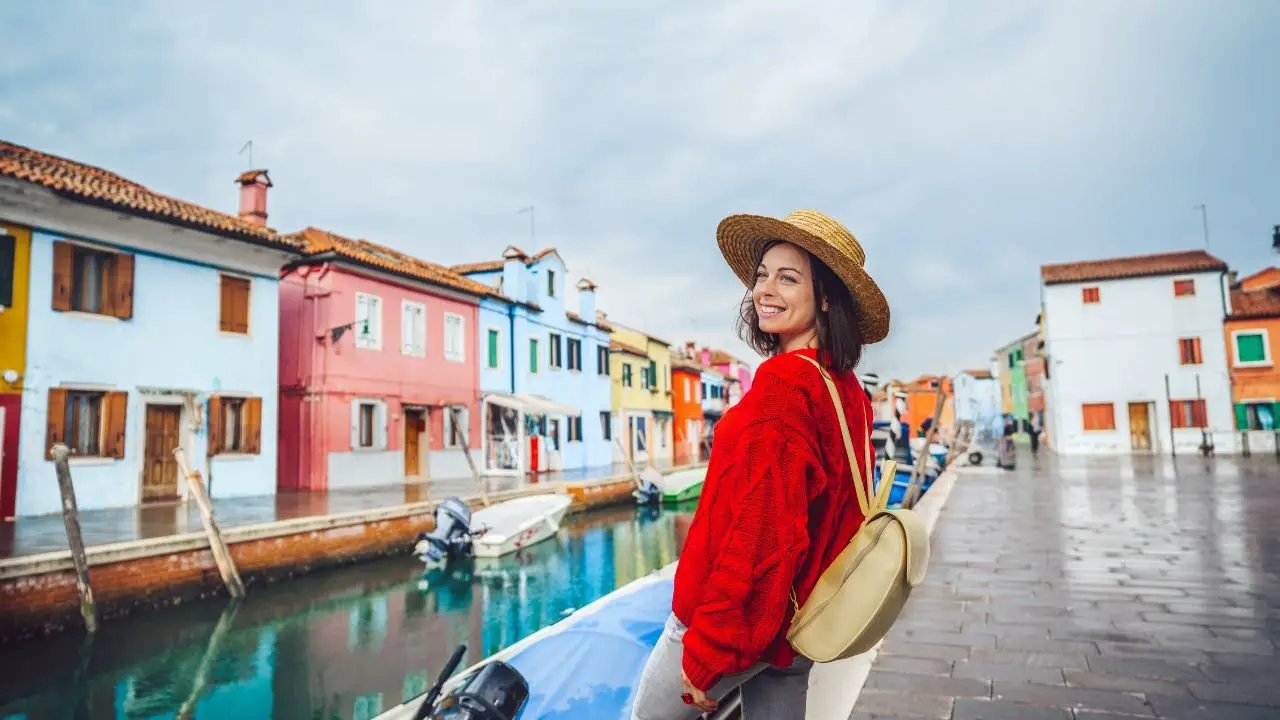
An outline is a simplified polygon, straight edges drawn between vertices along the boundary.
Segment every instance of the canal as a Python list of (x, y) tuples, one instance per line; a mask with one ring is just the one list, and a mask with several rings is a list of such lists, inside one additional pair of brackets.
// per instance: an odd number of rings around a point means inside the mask
[(297, 718), (309, 720), (366, 720), (424, 691), (460, 642), (469, 646), (463, 667), (514, 643), (617, 588), (677, 560), (693, 509), (638, 509), (626, 506), (568, 516), (558, 537), (499, 560), (469, 560), (445, 571), (424, 572), (420, 562), (410, 554), (250, 588), (249, 597), (236, 608), (223, 600), (199, 602), (107, 621), (91, 644), (75, 632), (0, 647), (0, 720), (62, 720), (68, 718)]

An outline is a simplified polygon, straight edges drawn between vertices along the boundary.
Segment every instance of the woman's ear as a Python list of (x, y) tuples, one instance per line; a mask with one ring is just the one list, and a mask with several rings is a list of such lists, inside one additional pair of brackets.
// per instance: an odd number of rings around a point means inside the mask
[(821, 310), (824, 312), (829, 312), (829, 303), (826, 297), (822, 298)]

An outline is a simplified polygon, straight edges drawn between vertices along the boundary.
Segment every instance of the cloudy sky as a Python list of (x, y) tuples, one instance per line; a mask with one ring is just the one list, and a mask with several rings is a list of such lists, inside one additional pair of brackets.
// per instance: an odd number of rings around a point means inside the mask
[(609, 316), (675, 342), (692, 339), (749, 354), (731, 335), (741, 289), (714, 247), (714, 228), (722, 216), (742, 211), (782, 216), (796, 207), (816, 207), (844, 221), (861, 240), (893, 310), (891, 336), (869, 353), (863, 369), (904, 377), (984, 365), (994, 348), (1032, 329), (1038, 309), (1038, 266), (1043, 263), (1204, 247), (1198, 203), (1207, 203), (1211, 250), (1244, 274), (1278, 261), (1270, 251), (1272, 225), (1280, 222), (1280, 4), (1270, 0), (1152, 0), (1044, 2), (781, 0), (722, 2), (240, 2), (75, 3), (51, 0), (0, 5), (7, 41), (0, 62), (0, 138), (108, 168), (157, 190), (234, 213), (234, 176), (250, 162), (237, 151), (252, 138), (255, 164), (271, 170), (270, 225), (286, 232), (311, 225), (384, 243), (444, 264), (495, 258), (508, 243), (533, 248), (524, 206), (536, 206), (536, 247), (559, 247), (573, 274), (594, 278)]

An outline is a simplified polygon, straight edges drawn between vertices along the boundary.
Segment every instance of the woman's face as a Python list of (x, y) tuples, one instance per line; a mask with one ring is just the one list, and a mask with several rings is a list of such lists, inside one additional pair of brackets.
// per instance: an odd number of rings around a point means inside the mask
[(788, 243), (779, 243), (772, 246), (764, 255), (758, 268), (752, 292), (752, 298), (761, 331), (781, 336), (784, 351), (792, 349), (787, 347), (788, 341), (804, 337), (816, 328), (816, 304), (812, 270), (808, 253)]

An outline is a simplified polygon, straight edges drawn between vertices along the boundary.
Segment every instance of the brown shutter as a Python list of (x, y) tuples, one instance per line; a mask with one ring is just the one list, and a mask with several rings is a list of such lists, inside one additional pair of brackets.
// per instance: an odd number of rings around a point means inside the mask
[(208, 442), (207, 454), (211, 456), (218, 454), (221, 450), (223, 445), (222, 434), (223, 423), (221, 398), (215, 396), (208, 399), (208, 430), (207, 434)]
[(235, 314), (233, 318), (233, 328), (235, 332), (248, 333), (250, 281), (246, 279), (237, 279), (233, 286), (235, 301)]
[(228, 277), (224, 275), (220, 275), (220, 299), (219, 330), (225, 332), (230, 332), (232, 325), (231, 321), (232, 305), (232, 288)]
[(244, 433), (245, 443), (243, 452), (250, 454), (259, 454), (261, 446), (261, 423), (262, 401), (261, 397), (250, 397), (245, 399), (243, 410)]
[(118, 318), (127, 319), (132, 318), (133, 303), (134, 255), (121, 253), (114, 256), (114, 272), (110, 298), (110, 313)]
[(102, 446), (102, 456), (121, 460), (125, 455), (125, 447), (128, 393), (121, 391), (113, 391), (105, 394), (105, 402), (104, 423), (105, 429)]
[(56, 443), (65, 443), (66, 390), (59, 388), (50, 388), (48, 392), (47, 413), (46, 459), (52, 460), (51, 450)]
[(53, 285), (52, 290), (52, 309), (56, 311), (70, 311), (72, 307), (72, 295), (74, 264), (74, 247), (68, 243), (55, 240), (54, 245)]

